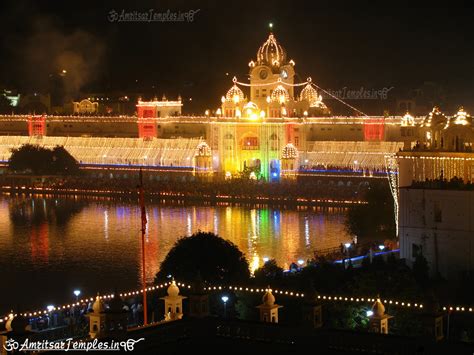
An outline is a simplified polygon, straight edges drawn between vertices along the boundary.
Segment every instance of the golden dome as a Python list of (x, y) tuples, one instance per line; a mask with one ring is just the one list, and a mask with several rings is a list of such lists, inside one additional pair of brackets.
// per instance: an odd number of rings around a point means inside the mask
[(300, 94), (300, 101), (307, 100), (309, 104), (310, 107), (314, 107), (325, 108), (326, 106), (322, 101), (322, 96), (317, 94), (319, 93), (317, 91), (309, 82), (303, 89)]
[(93, 304), (92, 308), (95, 314), (96, 313), (100, 313), (105, 311), (105, 307), (103, 302), (99, 295), (100, 294), (97, 294), (95, 302)]
[(435, 127), (441, 124), (445, 126), (446, 127), (449, 123), (449, 121), (447, 117), (440, 111), (438, 107), (435, 106), (428, 116), (425, 117), (423, 121), (422, 126), (429, 127)]
[(376, 302), (373, 304), (372, 309), (373, 315), (377, 317), (381, 317), (384, 316), (385, 312), (385, 308), (380, 299), (381, 298), (377, 298)]
[(462, 108), (464, 107), (460, 107), (458, 111), (454, 117), (453, 118), (453, 123), (457, 125), (471, 125), (472, 123), (472, 117)]
[(269, 306), (273, 306), (275, 303), (275, 298), (272, 293), (270, 289), (268, 289), (262, 298), (262, 300), (263, 304)]
[(179, 290), (178, 286), (177, 286), (175, 281), (173, 280), (171, 284), (170, 285), (167, 290), (168, 296), (175, 297), (179, 295)]
[(274, 89), (271, 95), (271, 99), (272, 101), (276, 101), (282, 104), (283, 103), (289, 100), (289, 94), (285, 87), (284, 87), (280, 84)]
[(294, 159), (298, 157), (298, 151), (297, 149), (292, 143), (288, 143), (283, 149), (282, 154), (282, 158), (287, 159)]
[(286, 59), (287, 57), (286, 52), (282, 46), (278, 43), (274, 35), (271, 32), (268, 38), (260, 47), (257, 53), (257, 64), (266, 64), (272, 66), (280, 66), (286, 63)]
[(242, 102), (244, 99), (244, 94), (242, 90), (235, 84), (227, 91), (227, 92), (225, 97), (226, 101), (234, 101), (235, 103), (240, 102)]

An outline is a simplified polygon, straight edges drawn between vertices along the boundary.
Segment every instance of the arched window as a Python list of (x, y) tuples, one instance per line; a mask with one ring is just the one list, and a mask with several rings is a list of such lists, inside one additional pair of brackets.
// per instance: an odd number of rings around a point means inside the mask
[(259, 142), (258, 137), (244, 137), (242, 141), (242, 149), (245, 150), (258, 150), (259, 148)]

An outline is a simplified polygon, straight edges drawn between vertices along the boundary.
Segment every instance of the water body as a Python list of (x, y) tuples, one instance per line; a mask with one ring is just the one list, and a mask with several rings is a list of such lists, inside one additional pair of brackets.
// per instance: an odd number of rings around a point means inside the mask
[[(17, 307), (24, 311), (41, 308), (49, 304), (60, 304), (74, 301), (73, 290), (79, 288), (84, 296), (93, 296), (97, 291), (110, 293), (113, 289), (126, 290), (138, 288), (141, 273), (140, 222), (140, 210), (133, 201), (120, 201), (102, 198), (69, 198), (13, 196), (2, 195), (0, 199), (0, 316)], [(337, 246), (351, 239), (344, 230), (344, 210), (339, 208), (307, 208), (299, 210), (289, 210), (264, 207), (259, 208), (227, 206), (190, 206), (182, 204), (162, 204), (158, 202), (147, 204), (148, 226), (146, 236), (147, 280), (152, 282), (162, 260), (179, 237), (190, 235), (198, 230), (214, 232), (236, 244), (246, 255), (252, 270), (261, 266), (265, 257), (276, 259), (281, 266), (286, 267), (292, 262), (313, 257), (314, 251)]]

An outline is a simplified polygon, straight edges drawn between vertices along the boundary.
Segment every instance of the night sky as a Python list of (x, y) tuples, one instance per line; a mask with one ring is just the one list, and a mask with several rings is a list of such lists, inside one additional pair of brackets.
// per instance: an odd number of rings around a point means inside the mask
[[(134, 2), (106, 1), (55, 1), (27, 2), (21, 1), (3, 1), (0, 5), (0, 27), (2, 35), (0, 45), (0, 86), (27, 92), (48, 92), (48, 77), (66, 67), (70, 76), (70, 89), (77, 97), (82, 92), (140, 92), (149, 96), (166, 94), (170, 99), (180, 94), (186, 99), (194, 98), (185, 105), (187, 110), (199, 112), (205, 108), (219, 106), (220, 98), (231, 85), (231, 77), (236, 74), (241, 81), (246, 81), (249, 60), (255, 59), (257, 49), (268, 36), (268, 23), (273, 22), (275, 35), (296, 63), (296, 69), (302, 81), (309, 75), (322, 88), (337, 90), (343, 87), (375, 89), (393, 86), (398, 94), (420, 87), (426, 82), (433, 82), (440, 87), (450, 105), (464, 104), (468, 109), (474, 109), (474, 38), (471, 9), (410, 7), (359, 7), (312, 1), (167, 1)], [(192, 22), (142, 23), (109, 22), (109, 11), (147, 11), (151, 8), (157, 12), (198, 10)]]

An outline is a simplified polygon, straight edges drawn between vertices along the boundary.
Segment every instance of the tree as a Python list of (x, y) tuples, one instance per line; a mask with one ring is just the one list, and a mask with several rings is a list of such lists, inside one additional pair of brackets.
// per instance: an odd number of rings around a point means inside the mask
[(9, 162), (9, 170), (17, 172), (27, 173), (31, 173), (35, 175), (70, 175), (78, 173), (79, 169), (78, 162), (62, 147), (58, 146), (52, 149), (48, 149), (37, 145), (26, 144), (17, 149), (13, 149)]
[(185, 237), (178, 240), (169, 252), (161, 265), (160, 271), (157, 274), (155, 280), (159, 282), (167, 279), (168, 275), (172, 275), (175, 279), (186, 282), (192, 282), (196, 277), (198, 271), (200, 272), (203, 280), (213, 284), (227, 284), (233, 282), (247, 281), (250, 276), (249, 265), (243, 253), (231, 242), (221, 238), (213, 233), (199, 232), (189, 237)]
[(393, 198), (388, 187), (380, 185), (374, 185), (367, 191), (366, 196), (367, 204), (356, 205), (348, 209), (346, 217), (345, 226), (348, 233), (355, 235), (361, 238), (369, 238), (373, 239), (386, 238), (391, 238), (395, 237), (395, 230), (394, 207)]
[(261, 268), (255, 270), (254, 274), (256, 282), (268, 282), (276, 280), (281, 280), (283, 277), (283, 268), (277, 265), (276, 260), (272, 259), (266, 262)]

